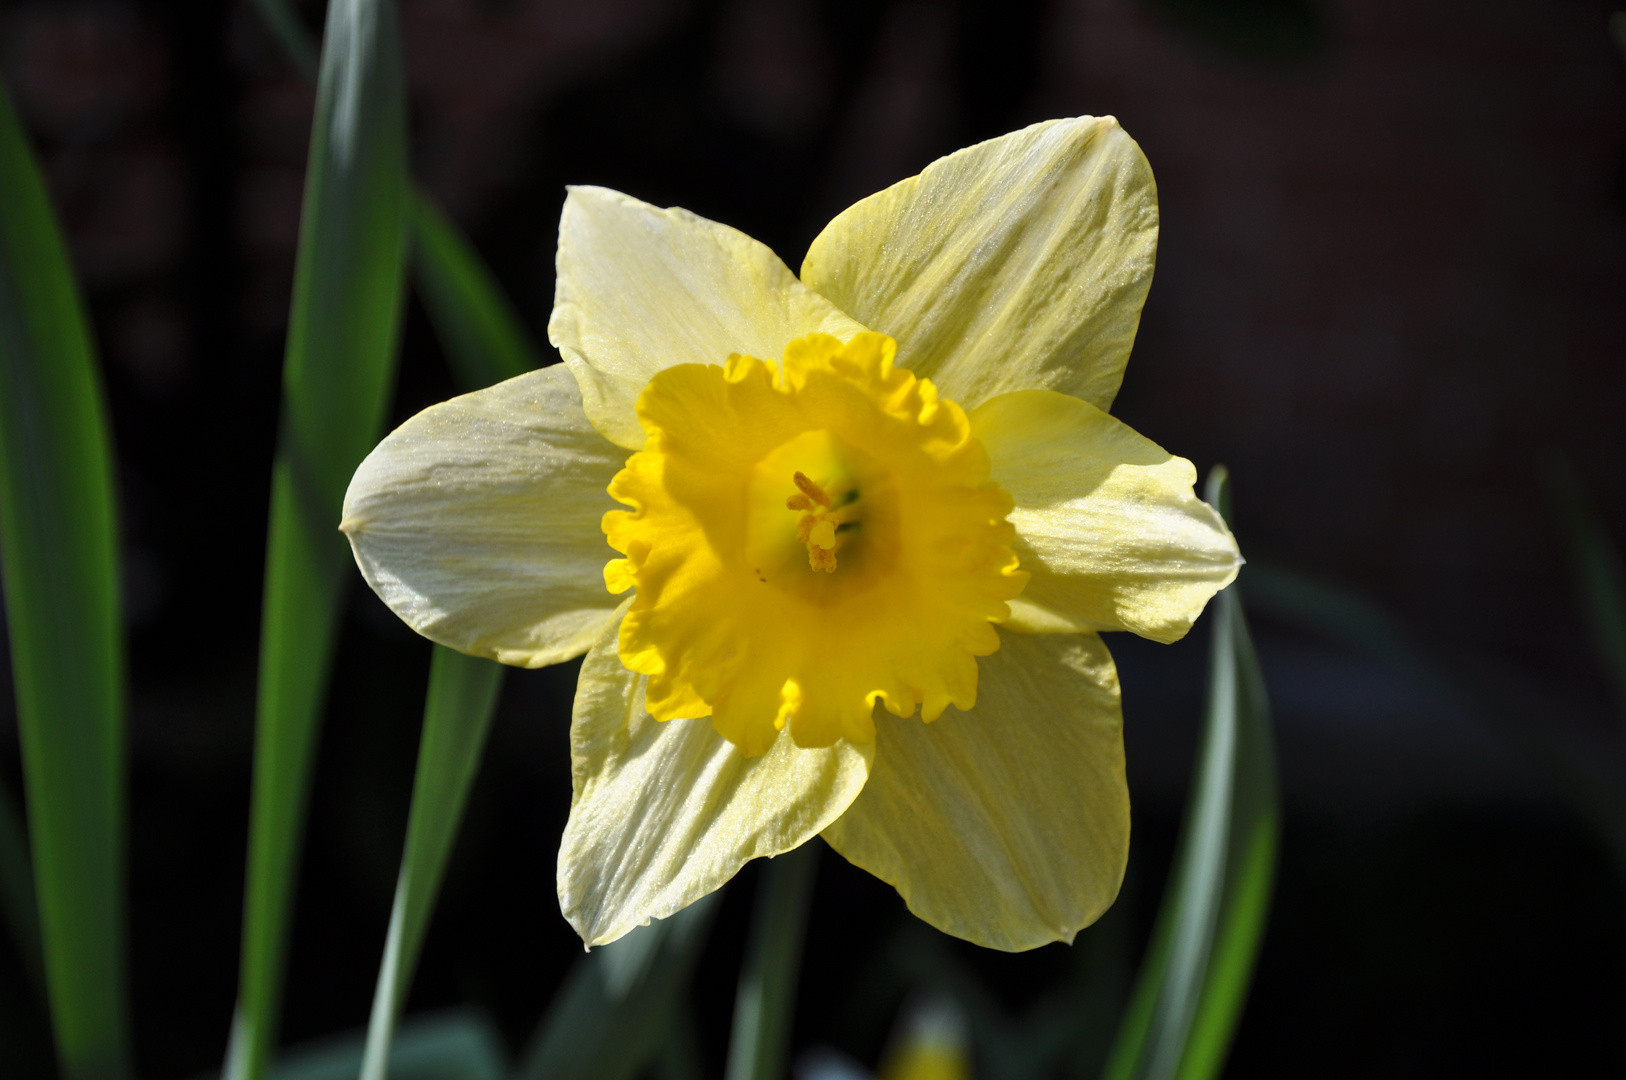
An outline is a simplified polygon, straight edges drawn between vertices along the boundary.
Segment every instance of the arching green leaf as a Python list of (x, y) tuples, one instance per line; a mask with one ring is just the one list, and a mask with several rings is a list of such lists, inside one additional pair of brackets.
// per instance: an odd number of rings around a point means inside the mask
[(240, 991), (226, 1069), (231, 1080), (259, 1080), (277, 1028), (287, 930), (313, 753), (326, 692), (343, 591), (351, 576), (351, 556), (337, 528), (344, 492), (353, 471), (378, 438), (393, 383), (403, 291), (407, 208), (405, 106), (398, 31), (393, 0), (331, 0), (324, 37), (284, 371), (281, 432), (273, 473), (262, 626), (254, 783)]
[[(1105, 1071), (1108, 1080), (1208, 1080), (1220, 1073), (1245, 1000), (1268, 913), (1280, 830), (1279, 790), (1267, 695), (1235, 586), (1221, 592), (1211, 604), (1212, 642), (1203, 736), (1175, 867), (1149, 947)], [(1206, 499), (1229, 518), (1227, 475), (1221, 466), (1210, 475)]]

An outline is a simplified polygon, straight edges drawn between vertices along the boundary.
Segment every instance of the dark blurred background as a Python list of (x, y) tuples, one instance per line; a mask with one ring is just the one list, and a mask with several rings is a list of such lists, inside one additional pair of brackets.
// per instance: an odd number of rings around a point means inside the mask
[[(1626, 539), (1626, 61), (1608, 33), (1612, 3), (1593, 0), (1053, 0), (695, 0), (402, 0), (417, 175), (474, 237), (545, 350), (556, 224), (565, 182), (604, 184), (733, 224), (772, 245), (792, 267), (832, 213), (956, 148), (1054, 115), (1114, 114), (1142, 145), (1158, 177), (1163, 223), (1158, 272), (1116, 414), (1178, 454), (1234, 470), (1238, 536), (1256, 565), (1304, 572), (1372, 599), (1499, 707), (1487, 709), (1257, 604), (1253, 616), (1275, 707), (1287, 805), (1275, 912), (1228, 1072), (1234, 1076), (1626, 1075), (1626, 874), (1550, 747), (1616, 772), (1626, 732), (1590, 643), (1548, 477), (1552, 460), (1568, 460), (1609, 534)], [(0, 69), (38, 146), (96, 324), (117, 440), (132, 681), (131, 915), (137, 1052), (143, 1076), (168, 1080), (219, 1067), (235, 992), (268, 475), (312, 97), (243, 0), (10, 0), (0, 7)], [(1192, 759), (1206, 655), (1203, 629), (1171, 648), (1118, 637), (1137, 834), (1124, 900), (1078, 947), (997, 956), (914, 930), (894, 893), (826, 851), (821, 864), (795, 1047), (832, 1046), (873, 1064), (901, 1000), (957, 967), (974, 973), (1013, 1024), (1086, 961), (1120, 974), (1136, 963), (1168, 871)], [(359, 586), (351, 600), (316, 776), (288, 987), (284, 1041), (296, 1043), (365, 1024), (404, 831), (429, 649)], [(518, 1048), (581, 947), (557, 911), (552, 868), (570, 791), (566, 732), (575, 665), (511, 675), (408, 1011), (476, 1004)], [(729, 889), (693, 1000), (707, 1062), (719, 1072), (755, 875), (749, 868)], [(48, 1032), (8, 946), (0, 948), (0, 1075), (50, 1077)], [(415, 299), (407, 317), (395, 420), (454, 392), (428, 321)], [(21, 790), (9, 685), (0, 696), (0, 769)], [(1120, 982), (1079, 1022), (1110, 1030)], [(1090, 1076), (1087, 1048), (1060, 1073)]]

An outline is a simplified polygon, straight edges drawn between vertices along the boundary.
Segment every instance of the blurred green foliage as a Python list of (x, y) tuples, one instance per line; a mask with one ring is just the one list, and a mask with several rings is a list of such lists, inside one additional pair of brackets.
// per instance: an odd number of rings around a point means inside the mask
[(388, 0), (335, 0), (329, 5), (304, 199), (284, 371), (281, 433), (273, 473), (262, 624), (253, 796), (239, 1003), (226, 1065), (231, 1080), (254, 1080), (263, 1075), (277, 1031), (287, 931), (315, 742), (330, 674), (336, 627), (352, 564), (347, 545), (336, 529), (349, 477), (379, 436), (394, 379), (404, 286), (407, 227), (405, 90), (394, 5)]
[[(1103, 1075), (1108, 1080), (1205, 1080), (1220, 1074), (1246, 996), (1268, 914), (1280, 835), (1280, 799), (1267, 693), (1234, 583), (1212, 600), (1209, 610), (1213, 628), (1204, 727), (1176, 866), (1122, 1026)], [(1209, 475), (1206, 500), (1230, 520), (1228, 473), (1221, 465)]]
[(433, 654), (418, 761), (403, 857), (379, 974), (361, 1080), (382, 1080), (387, 1074), (395, 1022), (418, 959), (429, 920), (495, 710), (503, 669), (492, 661), (436, 646)]
[(125, 662), (118, 603), (111, 453), (99, 376), (80, 296), (43, 182), (7, 94), (0, 88), (0, 551), (26, 787), (36, 911), (18, 896), (27, 879), (16, 860), (19, 835), (13, 821), (0, 822), (0, 870), (6, 874), (6, 911), (26, 959), (35, 955), (28, 919), (37, 916), (59, 1061), (67, 1080), (113, 1080), (129, 1074), (124, 940)]

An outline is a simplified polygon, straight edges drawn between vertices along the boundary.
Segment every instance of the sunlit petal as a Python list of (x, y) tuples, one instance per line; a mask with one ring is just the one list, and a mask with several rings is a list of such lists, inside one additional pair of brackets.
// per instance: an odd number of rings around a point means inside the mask
[(950, 711), (933, 724), (879, 715), (875, 758), (868, 784), (847, 812), (823, 836), (846, 858), (896, 887), (913, 913), (939, 929), (983, 946), (1016, 952), (1072, 938), (1110, 906), (1122, 880), (1129, 838), (1129, 803), (1125, 778), (1118, 685), (1112, 658), (1095, 635), (1031, 635), (1002, 632), (1001, 650), (982, 660), (978, 704), (968, 712)]
[(599, 520), (615, 504), (605, 490), (627, 453), (606, 440), (587, 422), (574, 378), (561, 364), (514, 378), (489, 389), (453, 399), (418, 414), (387, 437), (360, 466), (346, 495), (343, 524), (364, 577), (395, 613), (424, 636), (461, 651), (533, 668), (584, 653), (612, 617), (618, 601), (603, 588), (602, 566), (615, 554), (605, 543)]
[(634, 450), (645, 438), (633, 409), (638, 395), (656, 372), (683, 363), (723, 364), (732, 353), (778, 358), (792, 339), (820, 331), (847, 340), (864, 328), (816, 293), (806, 288), (768, 247), (741, 232), (677, 208), (661, 209), (606, 188), (574, 187), (566, 200), (560, 223), (555, 303), (548, 335), (580, 382), (588, 417), (608, 439)]
[(1012, 603), (1011, 628), (1043, 632), (1087, 629), (1126, 630), (1167, 643), (1182, 638), (1211, 596), (1233, 580), (1242, 561), (1235, 541), (1219, 515), (1192, 492), (1196, 473), (1190, 461), (1173, 456), (1111, 416), (1078, 399), (1048, 391), (1021, 391), (992, 399), (970, 414), (972, 429), (990, 455), (993, 476), (1017, 504), (1009, 519), (1017, 528), (1016, 552), (1031, 577), (1023, 595)]
[(764, 755), (749, 758), (714, 730), (710, 719), (655, 721), (644, 708), (646, 678), (627, 671), (617, 655), (617, 630), (612, 624), (584, 659), (573, 713), (571, 736), (574, 797), (558, 859), (558, 889), (562, 912), (589, 945), (608, 943), (651, 919), (665, 917), (721, 886), (750, 859), (784, 853), (807, 841), (847, 809), (866, 782), (874, 747), (844, 742), (822, 749), (797, 748), (787, 731)]
[(1000, 392), (1042, 387), (1072, 394), (1106, 410), (1117, 393), (1152, 275), (1158, 232), (1158, 211), (1153, 176), (1139, 148), (1112, 117), (1052, 120), (959, 151), (841, 213), (813, 242), (802, 268), (802, 279), (853, 317), (899, 341), (898, 364), (935, 381), (942, 395), (970, 409)]

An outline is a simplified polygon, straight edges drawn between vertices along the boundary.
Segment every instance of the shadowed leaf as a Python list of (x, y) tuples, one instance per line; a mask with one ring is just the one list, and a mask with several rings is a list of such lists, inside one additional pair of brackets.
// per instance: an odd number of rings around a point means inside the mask
[[(406, 845), (370, 1022), (363, 1080), (382, 1080), (391, 1034), (408, 986), (490, 724), (501, 683), (502, 666), (435, 645)], [(462, 388), (473, 392), (535, 367), (535, 350), (489, 274), (454, 227), (420, 194), (411, 203), (416, 235), (416, 265), (422, 293)]]
[(227, 1061), (230, 1080), (258, 1080), (275, 1039), (291, 900), (314, 748), (325, 696), (343, 590), (351, 574), (351, 555), (337, 528), (345, 488), (355, 468), (379, 436), (394, 376), (403, 287), (406, 225), (405, 108), (397, 24), (392, 0), (331, 0), (328, 11), (310, 150), (284, 372), (281, 429), (273, 473), (262, 623), (254, 782), (239, 999)]
[[(1104, 1074), (1110, 1080), (1206, 1080), (1220, 1073), (1246, 996), (1268, 912), (1280, 828), (1278, 783), (1266, 692), (1235, 587), (1222, 591), (1211, 604), (1212, 642), (1203, 736), (1175, 867), (1132, 997)], [(1226, 472), (1219, 466), (1210, 475), (1206, 499), (1229, 518)]]
[(513, 311), (502, 290), (461, 232), (423, 193), (416, 194), (412, 201), (415, 280), (459, 385), (466, 391), (482, 388), (513, 377), (539, 366), (537, 348)]
[(809, 841), (798, 848), (769, 860), (762, 870), (745, 961), (739, 978), (726, 1075), (727, 1080), (778, 1080), (784, 1073), (793, 1016), (808, 912), (821, 844)]
[[(425, 191), (417, 190), (410, 196), (409, 211), (414, 242), (412, 256), (417, 284), (458, 383), (465, 392), (485, 387), (541, 366), (539, 350), (491, 272), (465, 236)], [(292, 65), (310, 82), (315, 78), (315, 44), (286, 0), (255, 0), (255, 6)]]
[[(59, 1061), (68, 1080), (114, 1078), (128, 1075), (123, 909), (124, 751), (124, 657), (117, 602), (112, 466), (100, 383), (82, 305), (46, 190), (9, 99), (0, 88), (0, 549), (25, 782), (39, 930)], [(19, 928), (32, 914), (18, 895), (20, 836), (7, 836), (7, 914)]]
[(1272, 565), (1256, 562), (1250, 564), (1242, 587), (1255, 610), (1272, 619), (1340, 643), (1408, 677), (1421, 692), (1458, 703), (1516, 747), (1521, 757), (1539, 767), (1609, 847), (1617, 874), (1626, 883), (1626, 769), (1617, 737), (1600, 738), (1567, 720), (1565, 709), (1542, 682), (1503, 663), (1477, 659), (1426, 642), (1380, 605), (1353, 590)]
[[(417, 1017), (402, 1024), (395, 1034), (388, 1080), (499, 1080), (504, 1075), (505, 1062), (500, 1035), (482, 1013), (469, 1009), (458, 1009)], [(362, 1033), (354, 1032), (289, 1048), (268, 1071), (269, 1080), (354, 1080), (362, 1064), (364, 1039)], [(213, 1080), (205, 1074), (192, 1080)]]
[(404, 853), (375, 994), (361, 1080), (383, 1080), (388, 1074), (394, 1026), (413, 973), (428, 923), (494, 713), (503, 673), (501, 665), (436, 645), (434, 652)]
[(679, 1005), (717, 909), (720, 893), (713, 893), (670, 917), (639, 928), (614, 943), (594, 949), (577, 963), (554, 999), (514, 1074), (514, 1080), (550, 1080), (561, 1077), (591, 1077), (595, 1080), (634, 1080), (657, 1059), (682, 1013)]

